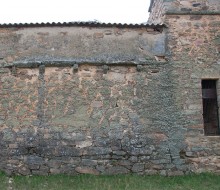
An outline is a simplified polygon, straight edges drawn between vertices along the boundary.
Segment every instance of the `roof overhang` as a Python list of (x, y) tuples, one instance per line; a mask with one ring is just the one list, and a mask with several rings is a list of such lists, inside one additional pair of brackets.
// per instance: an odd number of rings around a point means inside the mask
[(56, 27), (69, 27), (73, 26), (84, 27), (109, 27), (128, 28), (140, 28), (147, 27), (157, 29), (165, 27), (167, 27), (163, 24), (152, 24), (146, 23), (134, 24), (112, 23), (108, 23), (90, 22), (67, 22), (59, 23), (61, 22), (55, 23), (57, 22), (53, 22), (51, 23), (10, 23), (0, 24), (0, 28), (4, 28), (19, 27)]

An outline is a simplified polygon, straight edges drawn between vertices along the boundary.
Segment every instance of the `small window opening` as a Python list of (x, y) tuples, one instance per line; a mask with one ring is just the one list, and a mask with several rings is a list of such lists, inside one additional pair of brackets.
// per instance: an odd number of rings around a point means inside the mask
[(216, 84), (217, 80), (202, 80), (202, 91), (203, 107), (203, 111), (204, 129), (205, 135), (210, 135), (208, 136), (214, 135), (218, 135), (220, 134), (219, 127), (218, 105), (217, 98), (217, 93)]

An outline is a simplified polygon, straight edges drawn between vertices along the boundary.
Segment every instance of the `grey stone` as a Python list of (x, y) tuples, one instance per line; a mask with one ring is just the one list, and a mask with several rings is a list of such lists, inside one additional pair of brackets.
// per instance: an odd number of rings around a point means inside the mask
[(96, 169), (102, 173), (105, 171), (105, 167), (103, 166), (98, 166), (100, 165), (96, 166)]
[(171, 162), (171, 160), (169, 159), (162, 159), (158, 160), (152, 160), (151, 162), (155, 164), (170, 164)]
[(111, 148), (101, 147), (90, 147), (92, 148), (87, 148), (83, 153), (83, 155), (103, 155), (110, 154), (112, 152)]
[(161, 170), (160, 173), (161, 176), (166, 176), (167, 174), (168, 173), (164, 170)]
[(132, 156), (128, 159), (132, 162), (137, 162), (138, 160), (139, 159), (135, 156)]
[(36, 170), (32, 170), (31, 174), (32, 173), (33, 175), (37, 175), (46, 176), (50, 174), (46, 171)]
[[(50, 168), (59, 168), (61, 166), (62, 162), (61, 160), (49, 160), (47, 163)], [(69, 160), (69, 162), (70, 162), (70, 161)]]
[(132, 148), (131, 151), (131, 155), (137, 156), (140, 155), (147, 155), (145, 156), (150, 155), (151, 155), (153, 151), (151, 149), (147, 148)]
[(18, 170), (19, 174), (24, 175), (30, 175), (31, 174), (30, 170), (26, 167), (22, 166), (24, 167), (20, 167)]
[(44, 159), (38, 156), (27, 156), (26, 160), (27, 158), (27, 163), (31, 165), (39, 165), (44, 164)]
[(187, 157), (194, 157), (194, 153), (192, 152), (187, 151), (186, 154)]
[(75, 157), (83, 155), (82, 154), (82, 150), (74, 147), (58, 147), (55, 151), (55, 155), (58, 156), (71, 156)]
[(81, 165), (84, 166), (96, 166), (97, 165), (97, 161), (95, 160), (86, 159), (82, 159)]
[(136, 173), (144, 171), (144, 168), (145, 164), (143, 163), (137, 163), (135, 164), (134, 164), (131, 170), (133, 170), (131, 171)]
[(89, 174), (98, 175), (99, 173), (99, 171), (93, 168), (89, 167), (78, 167), (74, 169), (79, 173), (85, 174)]
[(126, 155), (126, 152), (122, 151), (113, 151), (113, 154), (120, 156), (122, 156)]
[(129, 170), (127, 168), (120, 166), (114, 166), (109, 168), (108, 167), (105, 171), (105, 174), (113, 175), (116, 174), (125, 174), (129, 173)]
[(180, 171), (168, 171), (167, 174), (169, 176), (180, 176), (184, 175), (184, 172)]
[(49, 172), (52, 174), (57, 174), (61, 173), (60, 169), (55, 168), (51, 168)]
[(146, 175), (154, 175), (158, 174), (158, 171), (156, 170), (145, 170), (144, 173)]

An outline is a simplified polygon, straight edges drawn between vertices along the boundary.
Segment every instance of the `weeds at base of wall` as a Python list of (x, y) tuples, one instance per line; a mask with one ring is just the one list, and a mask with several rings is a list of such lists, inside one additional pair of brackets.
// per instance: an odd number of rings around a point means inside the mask
[(114, 189), (118, 190), (122, 189), (131, 190), (141, 190), (148, 189), (155, 190), (159, 189), (166, 190), (188, 189), (192, 190), (202, 189), (206, 190), (211, 189), (220, 189), (220, 185), (219, 180), (220, 180), (220, 176), (212, 173), (193, 174), (182, 176), (167, 177), (156, 175), (151, 176), (127, 175), (108, 175), (110, 176), (102, 175), (98, 176), (90, 175), (75, 175), (77, 176), (66, 175), (58, 174), (60, 175), (40, 176), (16, 176), (8, 177), (2, 172), (0, 172), (0, 177), (1, 185), (0, 183), (1, 190), (12, 189), (20, 190), (27, 189), (31, 190), (34, 189), (42, 189), (53, 190), (64, 189), (62, 190), (73, 189), (85, 190), (90, 189), (90, 190), (101, 189)]

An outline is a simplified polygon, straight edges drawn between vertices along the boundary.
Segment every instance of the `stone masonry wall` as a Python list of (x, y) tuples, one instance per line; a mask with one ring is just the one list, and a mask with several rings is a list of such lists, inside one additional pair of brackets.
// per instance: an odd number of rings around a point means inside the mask
[(165, 15), (172, 14), (194, 14), (219, 14), (220, 9), (220, 5), (219, 0), (170, 0), (153, 0), (153, 4), (151, 9), (151, 13), (148, 20), (149, 23), (163, 23), (165, 19)]
[(167, 51), (165, 57), (170, 60), (174, 70), (172, 72), (178, 85), (175, 96), (178, 101), (178, 105), (181, 111), (181, 116), (186, 119), (179, 124), (185, 129), (185, 133), (182, 134), (186, 144), (186, 149), (182, 150), (181, 157), (185, 159), (186, 162), (192, 164), (195, 172), (209, 171), (216, 172), (220, 172), (220, 151), (219, 153), (220, 140), (220, 136), (205, 136), (204, 133), (202, 95), (202, 90), (201, 83), (202, 79), (213, 79), (218, 80), (217, 83), (218, 107), (220, 104), (220, 85), (219, 81), (220, 75), (220, 70), (219, 66), (220, 60), (220, 15), (219, 17), (220, 4), (218, 0), (210, 0), (198, 1), (184, 0), (176, 1), (178, 0), (165, 1), (155, 0), (151, 12), (149, 22), (157, 23), (158, 21), (166, 24), (168, 28), (167, 33)]
[(186, 147), (185, 140), (182, 136), (185, 130), (176, 123), (180, 118), (179, 109), (174, 98), (177, 84), (173, 79), (169, 63), (156, 63), (143, 66), (141, 71), (137, 73), (137, 68), (133, 66), (111, 66), (109, 71), (105, 75), (101, 66), (81, 65), (78, 72), (73, 72), (72, 67), (46, 67), (17, 69), (16, 76), (8, 69), (1, 69), (1, 98), (0, 102), (1, 112), (0, 144), (1, 152), (0, 168), (8, 173), (13, 173), (25, 175), (32, 174), (42, 174), (65, 173), (74, 174), (81, 173), (104, 174), (132, 173), (147, 174), (177, 175), (189, 172), (191, 168), (180, 156), (180, 151)]
[(32, 62), (51, 61), (55, 62), (57, 61), (77, 63), (85, 62), (94, 63), (102, 63), (133, 62), (137, 63), (151, 59), (156, 55), (160, 56), (165, 54), (165, 34), (162, 27), (156, 29), (147, 27), (126, 28), (126, 27), (67, 27), (29, 27), (25, 28), (0, 28), (0, 50), (1, 65), (7, 65), (16, 62), (26, 63), (32, 61)]
[[(202, 100), (201, 79), (220, 79), (219, 34), (220, 21), (219, 15), (199, 14), (185, 14), (183, 9), (184, 14), (166, 14), (163, 20), (168, 28), (126, 28), (55, 27), (33, 28), (2, 28), (0, 32), (1, 50), (0, 91), (0, 169), (10, 174), (14, 173), (23, 175), (34, 174), (44, 175), (58, 173), (77, 174), (81, 173), (102, 174), (137, 173), (142, 174), (181, 175), (191, 172), (211, 171), (219, 172), (220, 161), (219, 137), (204, 136), (202, 113)], [(218, 98), (220, 103), (220, 85), (218, 81)], [(213, 3), (217, 1), (208, 1)]]
[(201, 12), (206, 11), (207, 13), (212, 12), (210, 11), (216, 12), (220, 10), (220, 5), (218, 0), (163, 0), (164, 4), (164, 7), (166, 12), (173, 11), (173, 12), (177, 11), (181, 11), (182, 13), (186, 12)]
[(148, 20), (149, 23), (159, 23), (157, 24), (163, 23), (164, 15), (164, 4), (163, 0), (154, 0), (152, 6), (151, 11), (150, 9), (150, 14)]
[(175, 94), (178, 88), (178, 82), (174, 80), (173, 66), (162, 58), (165, 53), (165, 35), (161, 31), (150, 28), (135, 28), (131, 29), (121, 28), (103, 28), (49, 27), (47, 28), (11, 28), (1, 29), (0, 105), (0, 170), (4, 170), (9, 174), (20, 174), (24, 175), (35, 174), (44, 175), (58, 173), (76, 174), (80, 173), (103, 174), (135, 173), (144, 174), (178, 175), (190, 172), (193, 168), (181, 157), (181, 152), (187, 148), (184, 137), (185, 129), (179, 124), (185, 120), (181, 115), (181, 107)]
[(169, 58), (174, 68), (174, 73), (176, 73), (175, 79), (179, 85), (176, 92), (176, 96), (179, 100), (179, 105), (182, 110), (182, 114), (187, 120), (181, 125), (185, 127), (186, 133), (184, 137), (187, 147), (183, 152), (183, 156), (186, 160), (188, 162), (193, 164), (196, 172), (209, 171), (220, 172), (220, 151), (219, 153), (220, 140), (220, 136), (213, 137), (204, 135), (203, 117), (202, 92), (201, 83), (202, 79), (214, 79), (218, 80), (217, 85), (218, 104), (220, 105), (220, 85), (219, 81), (220, 75), (220, 66), (219, 68), (220, 60), (220, 15), (167, 15), (165, 22), (169, 26), (167, 42), (168, 40)]

